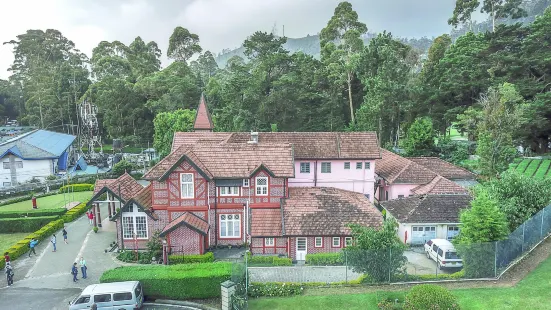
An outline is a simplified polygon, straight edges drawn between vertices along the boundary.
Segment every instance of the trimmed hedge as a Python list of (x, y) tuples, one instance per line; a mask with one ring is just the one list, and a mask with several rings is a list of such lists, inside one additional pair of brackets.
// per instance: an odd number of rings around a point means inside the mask
[[(44, 226), (42, 228), (27, 236), (22, 240), (21, 240), (7, 250), (12, 260), (16, 259), (28, 251), (28, 245), (31, 239), (35, 238), (41, 241), (48, 238), (63, 227), (64, 223), (62, 220), (55, 220)], [(5, 266), (5, 261), (2, 255), (0, 259), (0, 269), (3, 269)]]
[(209, 263), (214, 262), (214, 256), (212, 252), (208, 252), (208, 253), (201, 255), (170, 255), (168, 256), (168, 260), (170, 265), (177, 264), (201, 263)]
[(253, 298), (264, 297), (284, 297), (300, 295), (303, 293), (304, 288), (301, 284), (295, 283), (287, 283), (273, 282), (271, 283), (250, 283), (248, 290), (248, 295)]
[[(29, 194), (21, 197), (19, 197), (5, 201), (0, 203), (0, 206), (2, 206), (20, 202), (24, 201), (31, 200), (33, 196)], [(34, 195), (34, 197), (39, 198), (55, 195), (59, 194), (57, 193), (59, 192), (53, 191), (48, 193), (38, 195)]]
[(230, 280), (232, 273), (232, 263), (221, 262), (219, 263), (191, 264), (187, 265), (180, 264), (167, 266), (159, 265), (128, 266), (120, 267), (104, 272), (100, 279), (101, 283), (117, 282), (122, 281), (141, 281), (145, 293), (148, 297), (172, 299), (194, 299), (219, 297), (221, 293), (220, 284), (225, 281)]
[(33, 217), (48, 216), (61, 216), (67, 212), (66, 208), (43, 209), (39, 209), (31, 211), (32, 212), (26, 211), (1, 211), (0, 207), (0, 219), (9, 218)]
[(424, 284), (420, 285), (414, 286), (406, 296), (404, 309), (411, 310), (437, 309), (458, 310), (460, 309), (457, 299), (450, 291), (443, 287), (431, 284)]
[(340, 266), (344, 265), (344, 261), (342, 255), (339, 251), (335, 253), (325, 253), (311, 254), (307, 254), (305, 263), (309, 265), (316, 266)]
[(291, 258), (284, 258), (274, 257), (273, 260), (273, 265), (276, 266), (292, 266), (292, 262)]
[(277, 256), (253, 256), (249, 255), (248, 258), (248, 264), (254, 265), (255, 264), (267, 265), (278, 266), (292, 266), (292, 260), (289, 258), (281, 258)]
[(28, 232), (32, 232), (38, 230), (52, 221), (57, 219), (59, 216), (38, 216), (40, 217), (17, 218), (6, 218), (0, 219), (0, 233), (9, 233)]
[(67, 223), (72, 221), (78, 218), (86, 212), (90, 207), (91, 206), (87, 206), (87, 202), (83, 202), (74, 207), (65, 213), (62, 217), (63, 221)]
[(71, 185), (66, 185), (59, 188), (59, 193), (75, 192), (92, 191), (94, 190), (94, 184), (69, 184)]

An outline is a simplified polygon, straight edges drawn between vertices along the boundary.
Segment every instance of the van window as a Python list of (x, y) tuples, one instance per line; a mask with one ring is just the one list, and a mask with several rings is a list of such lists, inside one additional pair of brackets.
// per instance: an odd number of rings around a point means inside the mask
[(442, 249), (438, 249), (438, 252), (437, 252), (440, 257), (443, 257), (443, 253)]
[(438, 247), (437, 246), (435, 243), (433, 246), (433, 251), (436, 252), (437, 252)]
[(459, 255), (455, 252), (446, 252), (445, 254), (445, 258), (448, 259), (461, 259)]
[(139, 282), (137, 286), (136, 285), (135, 294), (136, 298), (140, 298), (138, 297), (142, 294), (142, 290), (141, 285)]
[(79, 297), (75, 303), (76, 304), (85, 304), (89, 302), (90, 300), (90, 296), (83, 296)]
[(110, 302), (111, 300), (111, 294), (102, 294), (100, 295), (95, 295), (94, 298), (94, 302), (97, 303), (106, 302)]
[(132, 300), (133, 298), (132, 293), (130, 292), (125, 292), (123, 293), (114, 293), (113, 296), (113, 301), (119, 301)]

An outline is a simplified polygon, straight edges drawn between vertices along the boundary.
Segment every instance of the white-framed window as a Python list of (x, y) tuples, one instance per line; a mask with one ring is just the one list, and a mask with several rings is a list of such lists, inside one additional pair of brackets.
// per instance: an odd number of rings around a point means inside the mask
[(345, 247), (351, 246), (352, 244), (352, 237), (345, 237)]
[(357, 162), (356, 165), (356, 169), (362, 169), (362, 162)]
[(274, 238), (264, 238), (264, 242), (266, 247), (273, 247), (275, 243)]
[(339, 237), (333, 237), (332, 240), (332, 247), (337, 248), (341, 246), (340, 244), (341, 242), (341, 238)]
[(10, 165), (9, 162), (3, 162), (3, 169), (10, 169)]
[(132, 212), (124, 212), (122, 217), (123, 233), (123, 239), (133, 239), (135, 234), (138, 239), (148, 239), (147, 219), (146, 215), (138, 211), (136, 207), (132, 206)]
[(146, 239), (147, 237), (147, 220), (145, 215), (143, 216), (136, 216), (135, 219), (135, 230), (137, 237), (138, 238), (142, 238)]
[(16, 168), (23, 168), (23, 162), (21, 161), (17, 161), (15, 162), (16, 164)]
[(322, 162), (321, 165), (321, 173), (331, 173), (331, 162)]
[(344, 169), (350, 169), (350, 162), (345, 162), (344, 165)]
[(238, 214), (221, 214), (220, 217), (220, 238), (240, 238), (241, 234), (240, 215)]
[(225, 187), (220, 187), (220, 196), (238, 196), (239, 194), (239, 187), (237, 186), (226, 187), (224, 186)]
[(323, 237), (315, 237), (315, 247), (319, 248), (322, 247), (323, 247)]
[(370, 162), (365, 162), (365, 168), (366, 170), (370, 170)]
[(7, 187), (11, 186), (11, 182), (3, 182), (3, 186), (6, 187)]
[(300, 173), (310, 173), (310, 163), (308, 162), (301, 162), (300, 165)]
[(249, 179), (243, 179), (243, 187), (244, 187), (248, 188), (249, 186)]
[(268, 177), (257, 177), (256, 180), (256, 195), (259, 196), (264, 196), (268, 195)]
[(194, 178), (192, 173), (182, 173), (181, 175), (180, 173), (181, 189), (181, 198), (194, 198)]

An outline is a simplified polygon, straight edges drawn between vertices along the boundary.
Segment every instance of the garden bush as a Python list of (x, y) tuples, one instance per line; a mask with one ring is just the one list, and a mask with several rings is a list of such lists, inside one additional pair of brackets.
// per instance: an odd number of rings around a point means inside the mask
[(254, 256), (248, 255), (248, 264), (251, 265), (261, 265), (282, 266), (292, 266), (292, 260), (289, 258), (281, 258), (278, 256), (272, 255), (268, 256), (264, 256), (258, 255)]
[(314, 266), (339, 266), (344, 265), (344, 263), (342, 253), (338, 252), (336, 253), (329, 253), (307, 254), (306, 257), (306, 264)]
[(286, 258), (274, 257), (273, 260), (273, 265), (276, 266), (292, 266), (292, 262), (291, 258)]
[(426, 284), (414, 286), (406, 296), (404, 309), (411, 310), (437, 310), (441, 309), (454, 310), (460, 309), (456, 297), (450, 292), (447, 289), (437, 285)]
[[(56, 220), (52, 221), (40, 229), (22, 239), (12, 246), (7, 250), (12, 260), (17, 258), (24, 254), (29, 250), (28, 245), (31, 239), (34, 238), (41, 241), (50, 237), (54, 233), (63, 227), (64, 224), (62, 220)], [(0, 269), (5, 268), (5, 262), (3, 256), (0, 259)]]
[(87, 211), (90, 207), (91, 206), (87, 206), (87, 202), (82, 202), (65, 213), (62, 217), (63, 221), (67, 223), (72, 221), (78, 218)]
[(0, 218), (0, 233), (8, 233), (31, 232), (36, 231), (47, 224), (54, 220), (58, 218), (58, 216), (41, 216), (37, 217), (17, 218)]
[(59, 193), (75, 192), (92, 191), (93, 191), (94, 185), (95, 184), (72, 184), (63, 186), (59, 189)]
[(141, 251), (138, 251), (137, 261), (136, 258), (136, 254), (134, 250), (125, 250), (121, 252), (117, 255), (117, 259), (123, 262), (130, 263), (147, 264), (151, 264), (151, 257), (150, 253)]
[(67, 209), (63, 208), (45, 209), (39, 209), (31, 211), (1, 211), (0, 207), (0, 219), (7, 218), (15, 218), (30, 217), (53, 216), (60, 216), (66, 213)]
[(101, 283), (117, 282), (122, 281), (141, 281), (146, 296), (155, 298), (178, 299), (194, 299), (219, 297), (221, 292), (220, 284), (225, 281), (230, 280), (232, 273), (232, 263), (215, 263), (193, 264), (185, 265), (181, 264), (168, 266), (160, 265), (128, 266), (120, 267), (104, 272), (100, 279)]
[(209, 252), (202, 255), (169, 255), (168, 258), (169, 264), (173, 265), (174, 264), (179, 264), (200, 263), (209, 263), (214, 262), (214, 256), (212, 252)]
[(249, 296), (254, 298), (259, 297), (283, 297), (301, 295), (304, 289), (303, 285), (296, 283), (285, 283), (273, 282), (271, 283), (253, 283), (249, 284), (248, 293)]

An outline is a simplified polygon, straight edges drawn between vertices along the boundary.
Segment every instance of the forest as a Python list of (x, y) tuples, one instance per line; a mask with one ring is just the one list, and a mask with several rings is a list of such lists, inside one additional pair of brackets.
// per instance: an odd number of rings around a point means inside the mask
[[(201, 49), (199, 36), (182, 27), (175, 28), (170, 38), (167, 56), (174, 61), (165, 68), (161, 68), (161, 51), (156, 42), (145, 42), (138, 36), (129, 46), (117, 41), (101, 41), (89, 57), (80, 51), (71, 40), (55, 29), (30, 30), (5, 43), (12, 46), (15, 59), (9, 70), (11, 74), (8, 80), (0, 80), (0, 114), (40, 128), (66, 132), (77, 125), (76, 104), (88, 99), (99, 107), (102, 137), (107, 141), (118, 137), (128, 143), (139, 144), (158, 136), (155, 129), (181, 122), (177, 130), (190, 130), (201, 93), (205, 94), (217, 131), (358, 131), (373, 130), (378, 132), (381, 145), (425, 150), (434, 146), (422, 146), (413, 138), (428, 127), (430, 140), (437, 136), (444, 142), (452, 124), (471, 140), (483, 145), (497, 141), (516, 146), (521, 145), (533, 152), (547, 153), (551, 126), (551, 9), (546, 9), (550, 1), (490, 0), (457, 0), (455, 10), (450, 13), (449, 23), (457, 28), (453, 34), (443, 34), (433, 40), (427, 54), (388, 32), (379, 33), (364, 41), (369, 25), (362, 22), (350, 3), (342, 1), (335, 9), (333, 16), (319, 34), (319, 57), (285, 49), (287, 38), (260, 31), (254, 32), (243, 43), (244, 57), (232, 56), (223, 68), (218, 67), (212, 52)], [(481, 11), (489, 16), (483, 30), (470, 18), (479, 5)], [(500, 144), (487, 146), (499, 150)]]

